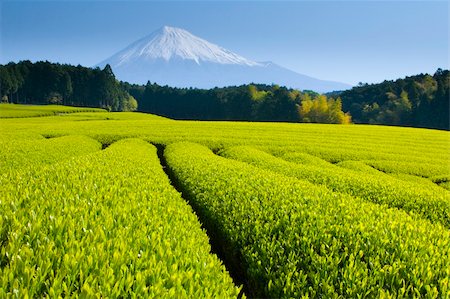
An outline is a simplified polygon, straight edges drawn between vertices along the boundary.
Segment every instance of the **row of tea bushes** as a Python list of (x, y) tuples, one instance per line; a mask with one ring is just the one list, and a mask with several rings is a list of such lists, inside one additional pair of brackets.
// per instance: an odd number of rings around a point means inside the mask
[(0, 266), (0, 297), (96, 297), (126, 298), (149, 297), (232, 298), (237, 296), (239, 291), (219, 259), (211, 253), (208, 238), (191, 208), (171, 185), (159, 162), (155, 147), (142, 140), (128, 139), (119, 141), (103, 151), (70, 159), (45, 167), (28, 177), (22, 177), (20, 184), (3, 193), (0, 205)]
[(250, 147), (242, 146), (237, 146), (225, 150), (219, 153), (225, 157), (249, 163), (258, 167), (277, 172), (284, 175), (306, 180), (312, 183), (323, 185), (337, 192), (346, 193), (375, 203), (386, 204), (391, 207), (400, 208), (420, 215), (434, 222), (438, 222), (450, 228), (450, 193), (446, 190), (437, 186), (432, 189), (425, 188), (421, 185), (402, 181), (387, 175), (383, 176), (358, 172), (329, 164), (329, 166), (300, 164), (289, 162), (271, 155), (267, 153)]
[(38, 117), (55, 115), (68, 113), (85, 112), (106, 112), (106, 110), (98, 108), (75, 107), (59, 105), (21, 105), (0, 103), (0, 118), (15, 118), (34, 117)]
[(333, 193), (326, 188), (255, 167), (241, 162), (217, 156), (206, 147), (191, 143), (178, 143), (167, 146), (164, 154), (170, 169), (183, 192), (188, 198), (210, 234), (221, 240), (226, 259), (234, 262), (234, 266), (241, 271), (250, 296), (277, 298), (299, 298), (303, 296), (321, 298), (391, 297), (417, 297), (444, 298), (450, 296), (449, 282), (450, 270), (450, 232), (445, 228), (417, 217), (412, 217), (403, 211), (372, 203), (346, 195)]

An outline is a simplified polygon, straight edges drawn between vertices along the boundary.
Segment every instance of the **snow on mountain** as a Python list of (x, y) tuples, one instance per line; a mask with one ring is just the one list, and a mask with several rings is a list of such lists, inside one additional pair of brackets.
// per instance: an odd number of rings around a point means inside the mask
[(225, 64), (234, 64), (252, 66), (260, 65), (259, 63), (249, 60), (232, 52), (193, 35), (184, 29), (165, 26), (160, 29), (145, 37), (137, 41), (118, 53), (113, 57), (117, 59), (115, 66), (119, 66), (128, 62), (138, 59), (150, 60), (163, 58), (166, 61), (176, 58), (187, 60), (192, 60), (199, 64), (202, 62)]
[(102, 67), (109, 63), (118, 79), (132, 83), (144, 84), (148, 81), (155, 82), (161, 85), (168, 85), (178, 87), (189, 87), (208, 88), (251, 83), (262, 83), (269, 84), (274, 83), (300, 89), (309, 89), (321, 92), (346, 89), (351, 86), (338, 82), (324, 81), (296, 73), (270, 62), (266, 63), (252, 61), (219, 46), (198, 37), (183, 29), (165, 26), (139, 40), (138, 40), (96, 66)]

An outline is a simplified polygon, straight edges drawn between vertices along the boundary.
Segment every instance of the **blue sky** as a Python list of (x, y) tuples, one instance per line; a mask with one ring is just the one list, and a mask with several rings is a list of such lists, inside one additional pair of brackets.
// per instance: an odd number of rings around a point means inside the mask
[(183, 28), (198, 36), (231, 50), (247, 58), (258, 61), (271, 61), (298, 72), (322, 79), (333, 80), (353, 84), (360, 82), (373, 83), (420, 73), (433, 73), (438, 67), (449, 68), (449, 1), (443, 1), (285, 1), (195, 1), (169, 2), (145, 1), (5, 1), (1, 2), (1, 32), (0, 63), (28, 59), (34, 61), (39, 60), (92, 66), (110, 56), (134, 41), (165, 25)]

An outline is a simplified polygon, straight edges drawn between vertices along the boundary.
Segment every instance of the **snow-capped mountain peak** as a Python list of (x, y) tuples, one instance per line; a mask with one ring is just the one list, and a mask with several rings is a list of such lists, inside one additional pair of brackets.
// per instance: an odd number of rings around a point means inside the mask
[(297, 73), (271, 62), (256, 62), (245, 58), (231, 51), (198, 37), (183, 29), (165, 26), (136, 41), (116, 54), (100, 63), (96, 66), (103, 68), (107, 63), (111, 66), (116, 76), (120, 80), (132, 83), (144, 84), (149, 81), (176, 87), (186, 87), (209, 88), (254, 83), (277, 84), (295, 88), (313, 90), (320, 92), (346, 89), (351, 86), (341, 83), (321, 80)]
[(155, 60), (162, 59), (166, 61), (174, 60), (178, 59), (195, 61), (198, 65), (204, 62), (224, 64), (229, 64), (253, 66), (261, 65), (259, 63), (252, 61), (221, 47), (198, 37), (183, 29), (174, 27), (164, 26), (145, 37), (135, 42), (107, 60), (111, 62), (113, 67), (132, 62), (134, 60)]

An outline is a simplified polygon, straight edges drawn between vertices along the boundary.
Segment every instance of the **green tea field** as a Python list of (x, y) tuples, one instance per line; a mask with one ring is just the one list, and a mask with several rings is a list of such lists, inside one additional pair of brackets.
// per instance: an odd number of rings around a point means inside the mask
[(369, 125), (343, 125), (208, 121), (180, 121), (149, 114), (58, 106), (25, 106), (0, 104), (0, 298), (78, 297), (83, 298), (241, 298), (450, 298), (450, 131)]

